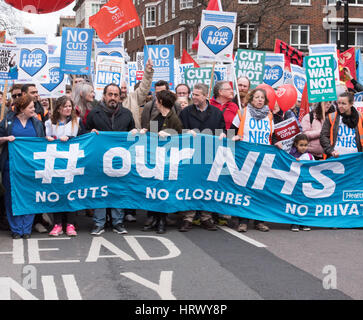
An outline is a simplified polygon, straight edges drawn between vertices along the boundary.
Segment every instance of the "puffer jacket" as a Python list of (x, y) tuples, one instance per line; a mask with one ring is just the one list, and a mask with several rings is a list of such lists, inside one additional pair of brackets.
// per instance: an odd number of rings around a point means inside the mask
[[(318, 120), (316, 117), (315, 111), (313, 114), (313, 120), (311, 124), (310, 119), (310, 115), (309, 113), (304, 116), (301, 122), (302, 129), (303, 133), (307, 135), (309, 142), (307, 152), (311, 153), (314, 156), (321, 158), (323, 157), (323, 149), (320, 143), (320, 136), (324, 121), (322, 120)], [(335, 107), (331, 107), (328, 112), (327, 114), (335, 111)]]

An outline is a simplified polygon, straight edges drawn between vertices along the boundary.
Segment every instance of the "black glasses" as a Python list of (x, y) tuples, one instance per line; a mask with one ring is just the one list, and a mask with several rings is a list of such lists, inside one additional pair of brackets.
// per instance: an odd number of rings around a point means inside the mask
[(14, 99), (15, 99), (22, 96), (22, 95), (20, 92), (19, 94), (14, 94), (10, 96)]

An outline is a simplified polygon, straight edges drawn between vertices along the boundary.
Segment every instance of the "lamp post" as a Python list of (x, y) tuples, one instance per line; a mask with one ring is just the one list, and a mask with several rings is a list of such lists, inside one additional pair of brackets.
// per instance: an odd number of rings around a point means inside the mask
[(348, 0), (341, 0), (336, 1), (336, 7), (337, 11), (341, 9), (342, 4), (344, 4), (344, 19), (343, 23), (344, 27), (344, 51), (348, 50), (348, 43), (349, 25), (349, 5)]

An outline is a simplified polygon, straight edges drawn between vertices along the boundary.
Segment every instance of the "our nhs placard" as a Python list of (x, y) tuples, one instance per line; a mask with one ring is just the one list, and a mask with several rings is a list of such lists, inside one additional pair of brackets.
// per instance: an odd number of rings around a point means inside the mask
[(61, 57), (60, 64), (60, 68), (62, 72), (70, 74), (90, 74), (91, 70), (91, 65), (92, 43), (94, 31), (93, 29), (75, 28), (63, 28), (62, 35)]
[(175, 86), (174, 75), (174, 57), (175, 45), (149, 45), (144, 47), (144, 64), (145, 66), (149, 56), (153, 62), (154, 72), (152, 83), (151, 90), (154, 90), (154, 84), (160, 80), (164, 80), (168, 82), (170, 90), (174, 90)]
[(203, 10), (202, 14), (200, 32), (200, 38), (197, 57), (202, 60), (209, 60), (223, 62), (233, 62), (233, 53), (234, 37), (236, 26), (237, 13), (233, 12), (221, 12), (217, 11)]
[(49, 76), (48, 51), (47, 36), (26, 35), (22, 35), (15, 38), (17, 44), (20, 49), (19, 72), (17, 82), (22, 83), (30, 83), (34, 82), (43, 83), (47, 83), (50, 81)]
[(123, 78), (124, 68), (124, 59), (119, 57), (98, 55), (96, 63), (96, 72), (94, 84), (95, 90), (96, 99), (101, 100), (102, 98), (103, 90), (105, 86), (111, 83), (115, 83), (116, 85), (120, 86)]

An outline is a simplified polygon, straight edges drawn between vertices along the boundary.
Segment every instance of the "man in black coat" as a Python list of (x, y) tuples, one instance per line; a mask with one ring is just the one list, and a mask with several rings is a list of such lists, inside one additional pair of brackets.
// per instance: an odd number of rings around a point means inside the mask
[[(86, 124), (86, 130), (98, 133), (98, 131), (130, 131), (135, 128), (134, 120), (131, 111), (123, 107), (120, 100), (121, 90), (116, 84), (109, 84), (104, 89), (102, 101), (88, 114)], [(124, 216), (124, 210), (117, 208), (111, 208), (113, 231), (119, 234), (128, 234), (123, 224)], [(93, 235), (100, 235), (105, 231), (104, 227), (106, 220), (106, 208), (102, 209), (95, 209), (94, 215), (93, 217), (95, 225), (91, 233)]]
[(224, 119), (223, 114), (219, 109), (209, 104), (209, 101), (207, 100), (208, 94), (208, 86), (201, 83), (199, 83), (194, 86), (192, 94), (192, 98), (193, 104), (187, 107), (182, 110), (179, 116), (182, 122), (184, 129), (188, 129), (192, 130), (195, 129), (201, 131), (206, 131), (203, 133), (207, 133), (211, 130), (213, 135), (219, 135), (222, 131), (225, 132), (225, 123)]
[[(198, 83), (193, 87), (192, 98), (193, 104), (183, 109), (179, 116), (182, 122), (184, 129), (189, 129), (191, 133), (195, 136), (197, 132), (208, 134), (219, 135), (220, 137), (225, 136), (225, 123), (223, 113), (217, 108), (209, 104), (208, 98), (208, 87), (204, 84)], [(201, 225), (209, 231), (215, 231), (217, 229), (212, 218), (212, 212), (204, 211), (200, 211)], [(196, 214), (195, 210), (183, 211), (183, 222), (179, 230), (182, 232), (186, 232), (191, 229), (193, 220)]]

